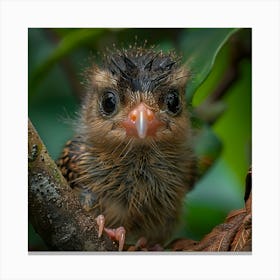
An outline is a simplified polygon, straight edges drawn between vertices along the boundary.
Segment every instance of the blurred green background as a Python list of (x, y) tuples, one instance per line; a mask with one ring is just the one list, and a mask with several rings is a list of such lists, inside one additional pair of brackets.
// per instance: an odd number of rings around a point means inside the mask
[[(186, 198), (181, 227), (175, 236), (182, 236), (199, 240), (216, 225), (222, 222), (230, 210), (241, 208), (245, 204), (243, 199), (246, 173), (251, 163), (251, 50), (251, 29), (220, 28), (152, 29), (148, 28), (142, 29), (76, 29), (66, 28), (52, 29), (30, 28), (28, 32), (28, 114), (53, 159), (57, 159), (66, 141), (73, 136), (73, 128), (71, 123), (79, 109), (79, 103), (84, 93), (82, 72), (85, 68), (95, 62), (100, 62), (99, 55), (108, 47), (112, 49), (114, 43), (118, 48), (127, 47), (137, 41), (140, 46), (147, 39), (147, 46), (153, 45), (157, 48), (165, 51), (174, 50), (182, 56), (182, 61), (186, 63), (191, 70), (192, 76), (186, 90), (186, 95), (189, 102), (189, 109), (192, 113), (192, 121), (195, 138), (195, 149), (199, 159), (199, 167), (200, 177), (195, 188)], [(29, 250), (45, 250), (44, 245), (40, 238), (29, 224)]]

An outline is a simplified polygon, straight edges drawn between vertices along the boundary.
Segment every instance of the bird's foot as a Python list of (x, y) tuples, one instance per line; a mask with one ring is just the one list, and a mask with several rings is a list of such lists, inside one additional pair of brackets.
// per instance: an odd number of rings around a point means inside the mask
[(103, 215), (99, 215), (96, 219), (97, 224), (99, 228), (98, 231), (98, 237), (102, 237), (101, 236), (104, 230), (106, 233), (112, 240), (117, 241), (118, 241), (119, 245), (119, 251), (122, 251), (124, 246), (126, 232), (124, 227), (119, 227), (115, 229), (106, 228), (105, 225), (105, 218)]
[(147, 239), (144, 237), (140, 237), (142, 238), (139, 238), (134, 246), (130, 246), (128, 249), (128, 251), (162, 251), (164, 250), (162, 246), (159, 244), (149, 245)]

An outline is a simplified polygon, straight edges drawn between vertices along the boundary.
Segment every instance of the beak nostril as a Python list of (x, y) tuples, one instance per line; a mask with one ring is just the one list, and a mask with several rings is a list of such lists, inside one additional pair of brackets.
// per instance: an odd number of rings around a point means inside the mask
[(154, 118), (154, 113), (152, 111), (148, 110), (147, 111), (147, 119), (148, 121), (152, 121)]
[(134, 122), (135, 122), (137, 118), (136, 113), (132, 113), (130, 117), (131, 121)]

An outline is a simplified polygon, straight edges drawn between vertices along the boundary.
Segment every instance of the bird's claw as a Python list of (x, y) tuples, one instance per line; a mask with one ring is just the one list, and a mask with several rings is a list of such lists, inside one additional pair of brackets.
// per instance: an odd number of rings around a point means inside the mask
[(103, 215), (99, 215), (96, 219), (97, 224), (99, 228), (98, 229), (98, 237), (102, 237), (101, 236), (104, 230), (108, 236), (113, 240), (118, 241), (119, 245), (119, 251), (122, 251), (124, 246), (125, 242), (126, 231), (124, 227), (119, 227), (115, 229), (106, 228), (105, 225), (105, 218)]
[(138, 239), (135, 245), (135, 248), (138, 249), (147, 247), (147, 242), (146, 238), (142, 237)]
[(159, 244), (150, 245), (145, 237), (142, 237), (138, 239), (134, 246), (130, 246), (128, 249), (128, 251), (162, 251), (164, 250), (163, 247)]
[(100, 238), (104, 229), (105, 223), (105, 217), (102, 215), (98, 215), (98, 217), (96, 219), (97, 224), (99, 228), (98, 229), (98, 237)]

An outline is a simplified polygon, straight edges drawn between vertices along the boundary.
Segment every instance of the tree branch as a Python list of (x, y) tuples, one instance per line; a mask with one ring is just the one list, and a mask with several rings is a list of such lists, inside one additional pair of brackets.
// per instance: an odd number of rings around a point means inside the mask
[(50, 157), (45, 147), (34, 128), (30, 120), (28, 123), (28, 190), (29, 218), (34, 228), (51, 250), (74, 251), (117, 251), (117, 246), (105, 235), (98, 239), (97, 225), (95, 219), (89, 212), (86, 212), (81, 208), (78, 200), (71, 188), (70, 188), (54, 162)]

